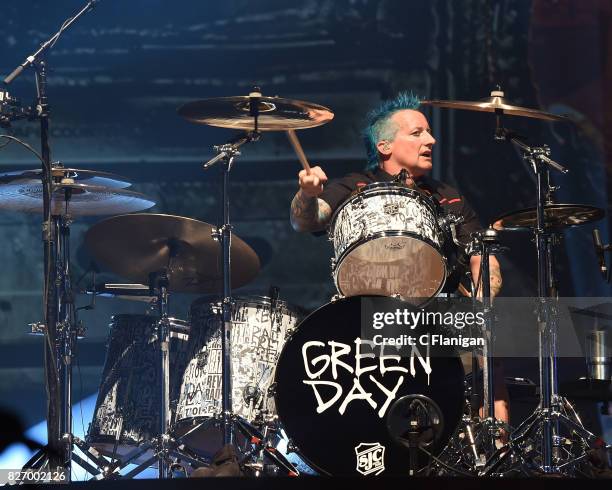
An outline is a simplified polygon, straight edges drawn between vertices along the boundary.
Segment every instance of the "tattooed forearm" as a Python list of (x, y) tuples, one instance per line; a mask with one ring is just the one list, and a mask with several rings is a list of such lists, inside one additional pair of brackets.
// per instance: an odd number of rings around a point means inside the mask
[(501, 290), (502, 286), (502, 278), (499, 264), (496, 260), (490, 262), (489, 266), (490, 276), (490, 281), (491, 295), (494, 297), (498, 295)]
[[(489, 256), (490, 289), (492, 298), (496, 296), (500, 293), (502, 285), (502, 277), (499, 263), (495, 256)], [(470, 260), (470, 270), (475, 281), (479, 286), (477, 292), (477, 297), (482, 297), (482, 286), (479, 279), (480, 276), (481, 256), (472, 256)]]
[(331, 217), (331, 207), (324, 201), (315, 197), (306, 196), (302, 191), (298, 191), (291, 204), (291, 212), (290, 214), (292, 227), (297, 231), (308, 231), (310, 232), (323, 230)]

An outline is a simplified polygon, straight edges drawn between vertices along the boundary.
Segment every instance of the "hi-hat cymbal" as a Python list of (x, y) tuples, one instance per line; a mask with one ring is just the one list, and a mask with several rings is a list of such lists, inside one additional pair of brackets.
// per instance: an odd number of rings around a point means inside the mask
[(310, 128), (322, 125), (332, 120), (335, 114), (329, 109), (320, 105), (304, 101), (272, 97), (235, 96), (205, 99), (191, 102), (180, 107), (177, 112), (183, 118), (194, 123), (226, 128), (251, 131), (255, 129), (254, 118), (251, 112), (251, 102), (258, 99), (258, 117), (257, 130), (262, 131), (279, 131), (303, 129)]
[[(114, 188), (77, 183), (53, 184), (53, 189), (51, 208), (53, 215), (93, 216), (100, 215), (120, 214), (144, 210), (154, 206), (155, 202), (140, 193), (119, 188)], [(24, 183), (18, 183), (0, 185), (0, 210), (4, 210), (39, 213), (43, 211), (43, 185), (39, 182), (31, 184), (27, 179)], [(66, 204), (66, 196), (68, 192), (69, 199)]]
[[(105, 172), (61, 167), (54, 167), (51, 172), (55, 182), (60, 183), (73, 183), (86, 184), (96, 186), (103, 186), (111, 188), (126, 188), (131, 186), (131, 182), (124, 177), (114, 174)], [(4, 184), (17, 185), (33, 185), (41, 182), (42, 169), (29, 169), (27, 170), (15, 171), (0, 173), (0, 185)]]
[(502, 91), (492, 91), (490, 96), (477, 101), (428, 100), (421, 101), (421, 105), (430, 105), (436, 107), (486, 112), (497, 112), (501, 114), (555, 121), (571, 121), (567, 116), (558, 115), (539, 110), (509, 104)]
[[(158, 214), (129, 214), (109, 218), (93, 226), (86, 234), (85, 242), (90, 252), (97, 262), (103, 264), (113, 273), (139, 283), (149, 284), (149, 274), (168, 267), (169, 289), (176, 292), (201, 293), (219, 293), (222, 288), (222, 256), (219, 242), (212, 238), (213, 225), (186, 217)], [(231, 280), (233, 289), (242, 286), (254, 279), (260, 268), (259, 258), (249, 245), (235, 235), (232, 235), (231, 250)]]
[[(596, 221), (604, 217), (604, 210), (593, 206), (577, 204), (549, 204), (545, 206), (545, 227), (549, 229), (561, 229)], [(535, 207), (523, 209), (511, 212), (496, 218), (493, 223), (493, 228), (499, 231), (525, 231), (532, 230), (536, 227), (537, 219), (537, 212)]]

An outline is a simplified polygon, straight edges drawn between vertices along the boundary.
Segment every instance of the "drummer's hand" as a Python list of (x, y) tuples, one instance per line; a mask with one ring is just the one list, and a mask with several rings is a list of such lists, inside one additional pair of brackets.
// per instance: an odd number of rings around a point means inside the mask
[(309, 175), (305, 170), (299, 171), (299, 185), (303, 193), (309, 197), (318, 197), (323, 191), (324, 185), (328, 179), (325, 173), (318, 165), (314, 167), (311, 167)]

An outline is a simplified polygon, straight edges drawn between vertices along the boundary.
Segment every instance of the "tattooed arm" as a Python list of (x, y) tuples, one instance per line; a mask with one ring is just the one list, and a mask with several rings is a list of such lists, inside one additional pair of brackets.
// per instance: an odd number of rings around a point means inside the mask
[(316, 197), (311, 197), (307, 195), (300, 189), (296, 194), (292, 200), (290, 217), (292, 226), (296, 231), (305, 232), (312, 232), (324, 230), (330, 220), (332, 213), (330, 206), (323, 200)]
[[(497, 296), (501, 290), (502, 284), (502, 277), (499, 263), (495, 256), (489, 256), (489, 262), (491, 297)], [(470, 269), (476, 284), (479, 283), (481, 258), (480, 256), (472, 256), (470, 260)], [(479, 288), (477, 292), (477, 297), (482, 297), (482, 288)]]
[(300, 189), (296, 194), (291, 204), (291, 210), (290, 217), (293, 228), (297, 231), (308, 232), (321, 231), (325, 229), (331, 217), (332, 211), (328, 203), (317, 197), (323, 193), (324, 186), (327, 182), (327, 177), (322, 169), (318, 166), (311, 168), (308, 173), (305, 169), (299, 172), (299, 183)]

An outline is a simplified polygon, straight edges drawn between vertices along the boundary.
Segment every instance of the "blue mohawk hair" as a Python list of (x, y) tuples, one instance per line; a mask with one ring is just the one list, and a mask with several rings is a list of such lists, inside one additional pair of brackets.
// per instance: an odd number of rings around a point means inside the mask
[(366, 120), (366, 125), (363, 132), (363, 138), (366, 149), (368, 162), (365, 169), (370, 171), (375, 169), (379, 166), (378, 151), (376, 146), (379, 141), (384, 139), (393, 140), (398, 127), (389, 121), (395, 112), (408, 109), (417, 110), (420, 105), (420, 98), (412, 92), (401, 92), (393, 99), (385, 101), (377, 108), (368, 113)]

